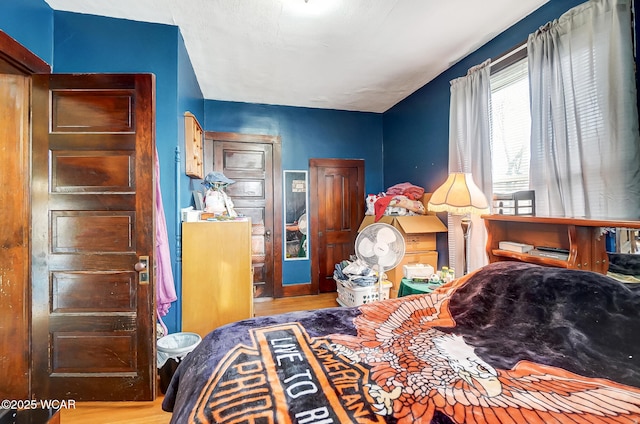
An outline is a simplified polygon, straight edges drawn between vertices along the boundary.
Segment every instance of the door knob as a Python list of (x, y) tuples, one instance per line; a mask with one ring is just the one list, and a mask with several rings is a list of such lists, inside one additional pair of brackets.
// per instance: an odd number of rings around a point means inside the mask
[(149, 261), (149, 256), (140, 256), (138, 262), (134, 265), (134, 269), (138, 272), (139, 276), (139, 284), (149, 284), (149, 273), (148, 269)]
[(271, 232), (270, 230), (266, 230), (265, 233), (265, 241), (269, 241), (271, 236)]

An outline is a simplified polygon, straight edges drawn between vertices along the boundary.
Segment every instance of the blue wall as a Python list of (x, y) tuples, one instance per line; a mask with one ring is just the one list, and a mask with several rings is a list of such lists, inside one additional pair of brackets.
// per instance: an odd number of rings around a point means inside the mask
[[(541, 25), (558, 18), (569, 9), (584, 2), (584, 0), (552, 0), (533, 13), (457, 63), (426, 85), (384, 113), (384, 183), (386, 187), (402, 181), (408, 181), (423, 187), (430, 193), (444, 182), (448, 174), (449, 119), (450, 97), (450, 80), (466, 75), (468, 69), (488, 59), (497, 57), (526, 40), (529, 34), (535, 32)], [(437, 235), (439, 266), (448, 264), (447, 236), (445, 232)], [(446, 214), (440, 217), (446, 222)]]
[[(367, 192), (378, 192), (382, 190), (382, 114), (253, 104), (207, 100), (205, 104), (205, 131), (234, 132), (273, 135), (281, 136), (283, 170), (308, 170), (309, 158), (365, 159), (365, 187)], [(306, 260), (283, 261), (283, 284), (306, 283), (310, 281), (310, 261)]]
[[(215, 101), (204, 101), (181, 36), (176, 27), (62, 12), (53, 12), (43, 0), (4, 1), (0, 8), (0, 28), (53, 66), (53, 72), (132, 72), (153, 73), (156, 77), (156, 136), (161, 169), (161, 185), (178, 294), (181, 264), (176, 256), (179, 252), (178, 239), (180, 231), (178, 209), (189, 205), (191, 189), (199, 183), (185, 176), (183, 115), (186, 110), (194, 113), (205, 130), (281, 135), (283, 169), (308, 169), (309, 158), (350, 158), (364, 159), (366, 164), (366, 193), (376, 193), (396, 183), (408, 181), (433, 191), (447, 176), (448, 150), (449, 81), (466, 74), (467, 69), (490, 57), (496, 57), (524, 40), (541, 25), (556, 18), (583, 0), (553, 0), (444, 72), (434, 80), (383, 114), (340, 111)], [(285, 261), (283, 265), (284, 284), (310, 281), (310, 261)], [(180, 304), (175, 302), (165, 320), (171, 332), (179, 330)], [(441, 263), (446, 263), (446, 237), (444, 233), (437, 236)], [(176, 163), (176, 148), (181, 152), (180, 162)]]
[(20, 43), (50, 65), (53, 65), (53, 43), (52, 45), (54, 23), (53, 12), (51, 8), (42, 0), (11, 0), (2, 2), (0, 16), (0, 29)]
[[(178, 133), (179, 163), (174, 163), (174, 172), (170, 175), (168, 171), (163, 172), (161, 178), (168, 178), (172, 176), (175, 180), (175, 173), (178, 173), (178, 184), (174, 184), (175, 188), (174, 204), (165, 204), (165, 210), (172, 210), (177, 211), (190, 205), (193, 180), (185, 174), (186, 163), (185, 159), (184, 138), (185, 131), (184, 120), (184, 112), (188, 111), (195, 115), (200, 123), (204, 122), (204, 102), (202, 93), (195, 74), (181, 34), (179, 32), (177, 49), (178, 57), (178, 88), (177, 111)], [(181, 299), (182, 275), (181, 244), (181, 222), (178, 216), (174, 216), (174, 221), (167, 219), (168, 226), (173, 224), (175, 239), (170, 238), (172, 250), (175, 254), (176, 260), (173, 267), (177, 297)], [(180, 328), (181, 316), (181, 304), (179, 300), (173, 303), (165, 320), (170, 331), (176, 331)], [(180, 168), (177, 172), (175, 169), (176, 165)]]
[[(448, 69), (432, 81), (384, 113), (384, 185), (388, 186), (404, 180), (409, 180), (432, 191), (445, 181), (448, 171), (449, 116), (450, 96), (450, 80), (466, 75), (468, 69), (488, 59), (497, 57), (526, 40), (529, 34), (534, 32), (542, 25), (557, 18), (569, 9), (584, 2), (584, 0), (550, 0), (548, 3)], [(398, 144), (405, 147), (398, 150)], [(400, 168), (397, 163), (404, 164)]]
[[(188, 108), (202, 117), (203, 100), (177, 27), (172, 26), (131, 21), (65, 12), (54, 12), (55, 24), (54, 35), (55, 73), (151, 73), (155, 75), (156, 85), (156, 142), (161, 172), (160, 182), (167, 224), (173, 270), (176, 281), (176, 291), (180, 293), (180, 285), (176, 249), (176, 238), (179, 231), (177, 205), (185, 202), (177, 197), (181, 187), (187, 184), (184, 174), (184, 160), (181, 164), (180, 183), (176, 184), (176, 146), (183, 150), (184, 140), (183, 110), (178, 108)], [(170, 332), (179, 331), (179, 302), (174, 302), (164, 321)]]

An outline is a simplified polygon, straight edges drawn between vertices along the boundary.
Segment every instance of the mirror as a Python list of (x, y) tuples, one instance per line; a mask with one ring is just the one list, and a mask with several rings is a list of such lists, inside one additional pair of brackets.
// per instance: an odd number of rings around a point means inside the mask
[(307, 212), (307, 171), (303, 171), (285, 170), (283, 179), (284, 187), (284, 194), (285, 212), (284, 216), (285, 224), (285, 260), (304, 260), (309, 258), (308, 254), (307, 231), (308, 227)]

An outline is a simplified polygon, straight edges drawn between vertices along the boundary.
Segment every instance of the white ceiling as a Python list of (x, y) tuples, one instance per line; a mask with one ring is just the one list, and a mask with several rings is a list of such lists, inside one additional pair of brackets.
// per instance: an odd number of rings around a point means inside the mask
[(541, 6), (549, 0), (189, 0), (45, 0), (53, 9), (141, 21), (175, 25), (179, 26), (198, 81), (205, 99), (372, 112), (384, 112), (433, 79), (453, 64)]

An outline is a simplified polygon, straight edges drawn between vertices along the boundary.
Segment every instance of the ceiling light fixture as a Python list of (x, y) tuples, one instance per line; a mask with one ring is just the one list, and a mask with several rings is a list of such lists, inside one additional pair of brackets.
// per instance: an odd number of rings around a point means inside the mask
[(330, 0), (314, 1), (306, 0), (302, 1), (298, 0), (282, 0), (282, 3), (284, 11), (293, 15), (304, 16), (323, 16), (333, 12), (339, 9), (341, 0)]

